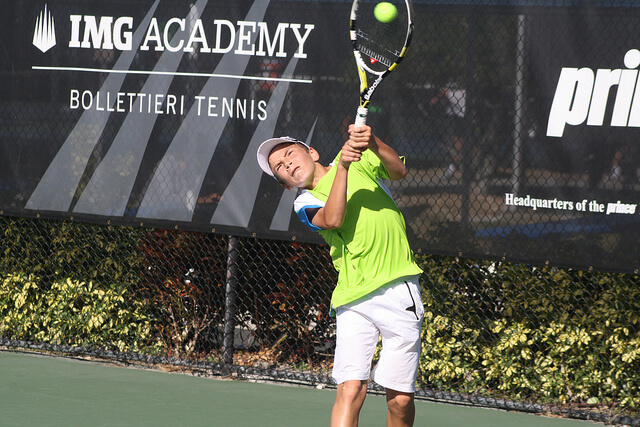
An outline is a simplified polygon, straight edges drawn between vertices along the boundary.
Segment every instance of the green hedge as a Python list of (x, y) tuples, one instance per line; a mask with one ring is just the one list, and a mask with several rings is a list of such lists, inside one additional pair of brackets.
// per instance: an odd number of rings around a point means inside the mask
[(551, 403), (569, 403), (613, 406), (632, 411), (638, 411), (640, 401), (640, 288), (637, 277), (622, 274), (585, 272), (547, 267), (538, 267), (489, 262), (481, 262), (469, 267), (473, 261), (442, 257), (423, 257), (426, 316), (423, 332), (420, 380), (425, 387), (464, 393), (497, 394), (506, 398)]
[(0, 217), (0, 276), (5, 277), (10, 274), (18, 273), (39, 277), (41, 284), (45, 289), (57, 281), (62, 281), (68, 278), (79, 281), (91, 281), (103, 284), (114, 283), (138, 283), (140, 273), (140, 258), (137, 252), (137, 245), (145, 230), (132, 228), (105, 226), (95, 226), (64, 221), (48, 221), (19, 218)]
[(126, 286), (120, 285), (101, 287), (92, 282), (80, 282), (70, 279), (55, 282), (46, 289), (42, 289), (42, 281), (34, 276), (19, 275), (6, 276), (0, 284), (0, 336), (11, 339), (25, 340), (75, 346), (105, 348), (118, 351), (156, 353), (161, 350), (158, 343), (154, 342), (154, 320), (150, 316), (148, 307), (144, 301), (136, 301)]

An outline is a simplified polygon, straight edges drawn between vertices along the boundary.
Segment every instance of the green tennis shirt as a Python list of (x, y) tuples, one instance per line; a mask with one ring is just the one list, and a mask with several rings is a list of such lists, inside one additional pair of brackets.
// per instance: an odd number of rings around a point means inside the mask
[[(404, 276), (420, 274), (421, 270), (416, 263), (407, 239), (405, 220), (381, 179), (390, 178), (385, 168), (375, 154), (367, 150), (360, 161), (351, 164), (348, 172), (346, 213), (342, 226), (336, 229), (323, 230), (313, 225), (306, 214), (306, 209), (322, 207), (326, 203), (336, 175), (335, 165), (321, 179), (313, 190), (304, 190), (296, 200), (293, 208), (302, 221), (321, 234), (330, 247), (330, 254), (334, 265), (338, 273), (338, 283), (332, 295), (331, 305), (335, 308), (364, 297), (379, 287)], [(333, 164), (339, 161), (339, 152)]]

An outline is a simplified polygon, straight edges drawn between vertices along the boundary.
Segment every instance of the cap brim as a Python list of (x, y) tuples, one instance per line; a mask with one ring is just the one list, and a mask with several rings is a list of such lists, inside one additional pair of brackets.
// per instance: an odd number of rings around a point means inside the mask
[(275, 177), (270, 167), (268, 160), (270, 154), (273, 149), (278, 145), (285, 143), (294, 143), (301, 144), (309, 148), (307, 144), (303, 142), (290, 137), (280, 137), (276, 138), (272, 138), (265, 141), (260, 145), (257, 151), (257, 160), (260, 167), (265, 173), (273, 177)]

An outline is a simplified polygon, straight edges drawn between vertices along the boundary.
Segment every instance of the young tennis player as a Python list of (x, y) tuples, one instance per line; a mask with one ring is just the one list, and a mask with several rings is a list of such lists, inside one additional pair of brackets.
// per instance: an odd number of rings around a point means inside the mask
[[(407, 174), (404, 162), (392, 148), (373, 135), (369, 126), (349, 127), (350, 136), (330, 167), (319, 163), (319, 153), (302, 142), (288, 137), (270, 139), (262, 143), (257, 152), (258, 162), (264, 172), (274, 177), (287, 189), (300, 188), (304, 190), (295, 200), (294, 209), (303, 222), (320, 233), (330, 246), (330, 253), (338, 275), (338, 282), (331, 299), (332, 309), (336, 312), (337, 333), (333, 375), (338, 385), (336, 398), (331, 415), (331, 426), (357, 426), (360, 409), (364, 403), (369, 377), (385, 388), (388, 402), (387, 424), (391, 426), (412, 425), (415, 416), (414, 395), (419, 358), (421, 325), (424, 312), (418, 282), (421, 269), (417, 266), (407, 240), (404, 219), (381, 179), (400, 180)], [(380, 335), (383, 341), (379, 361), (371, 372), (371, 362)]]

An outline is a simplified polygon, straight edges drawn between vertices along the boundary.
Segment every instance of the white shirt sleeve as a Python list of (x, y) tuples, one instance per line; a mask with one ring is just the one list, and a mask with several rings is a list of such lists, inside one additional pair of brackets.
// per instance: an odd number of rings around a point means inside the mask
[(305, 190), (294, 200), (294, 210), (302, 222), (308, 226), (315, 231), (320, 231), (320, 228), (312, 224), (310, 219), (307, 215), (306, 209), (312, 209), (324, 207), (326, 202), (319, 199), (306, 190)]

